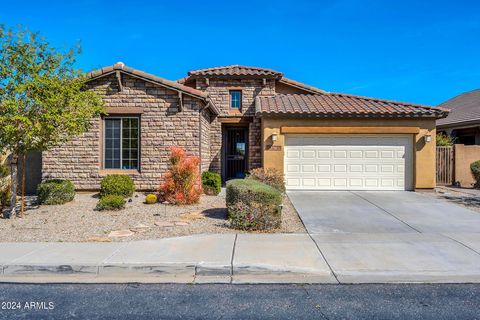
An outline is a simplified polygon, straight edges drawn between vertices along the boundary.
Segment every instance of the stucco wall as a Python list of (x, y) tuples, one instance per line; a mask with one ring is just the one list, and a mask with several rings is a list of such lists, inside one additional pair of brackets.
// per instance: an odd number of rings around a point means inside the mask
[[(414, 150), (414, 169), (413, 176), (415, 189), (427, 189), (434, 188), (436, 184), (435, 179), (435, 158), (436, 154), (435, 137), (435, 119), (301, 119), (287, 118), (279, 119), (266, 117), (262, 119), (262, 135), (263, 167), (268, 168), (277, 168), (283, 172), (285, 135), (281, 133), (281, 126), (296, 127), (341, 127), (350, 128), (349, 133), (354, 134), (356, 128), (363, 127), (384, 128), (386, 134), (395, 129), (397, 133), (405, 128), (405, 130), (418, 128), (419, 132), (412, 135)], [(432, 141), (427, 143), (424, 142), (424, 135), (432, 135)], [(273, 133), (277, 134), (277, 140), (271, 149), (272, 142), (271, 137)]]
[(454, 147), (454, 181), (460, 183), (461, 187), (473, 187), (475, 181), (471, 172), (470, 165), (475, 161), (480, 160), (480, 146), (476, 145), (471, 145), (455, 144)]

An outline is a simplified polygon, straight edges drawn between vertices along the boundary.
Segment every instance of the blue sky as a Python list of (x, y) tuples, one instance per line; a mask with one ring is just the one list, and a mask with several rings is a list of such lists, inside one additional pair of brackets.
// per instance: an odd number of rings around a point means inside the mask
[(283, 72), (285, 76), (326, 90), (434, 105), (438, 104), (464, 91), (480, 88), (480, 1), (386, 1), (351, 0), (311, 1), (300, 0), (252, 1), (144, 1), (81, 1), (1, 1), (0, 22), (9, 25), (21, 24), (32, 30), (39, 31), (54, 45), (69, 47), (80, 41), (84, 52), (78, 57), (78, 66), (86, 71), (121, 61), (132, 67), (172, 80), (184, 77), (189, 70), (221, 65), (237, 64), (267, 67)]

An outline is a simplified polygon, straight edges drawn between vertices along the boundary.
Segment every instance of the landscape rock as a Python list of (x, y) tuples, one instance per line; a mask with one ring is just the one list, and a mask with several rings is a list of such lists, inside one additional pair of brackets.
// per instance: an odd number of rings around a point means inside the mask
[(159, 227), (173, 227), (174, 225), (174, 223), (166, 221), (159, 221), (155, 222), (155, 225)]
[(139, 224), (135, 226), (130, 228), (130, 231), (135, 232), (144, 232), (148, 230), (151, 227), (144, 224)]
[(112, 238), (116, 238), (127, 237), (134, 235), (134, 234), (135, 233), (130, 230), (126, 229), (127, 230), (119, 230), (111, 231), (108, 237)]

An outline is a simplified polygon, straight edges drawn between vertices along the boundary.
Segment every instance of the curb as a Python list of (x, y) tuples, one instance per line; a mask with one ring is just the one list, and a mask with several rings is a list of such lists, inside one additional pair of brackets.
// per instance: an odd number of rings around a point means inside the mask
[(198, 283), (330, 283), (337, 283), (331, 274), (322, 274), (310, 273), (299, 270), (288, 270), (284, 268), (266, 268), (262, 266), (244, 266), (240, 270), (234, 269), (232, 273), (231, 265), (180, 264), (173, 263), (171, 264), (148, 265), (120, 264), (85, 265), (78, 264), (74, 265), (16, 264), (4, 265), (0, 277), (0, 283), (5, 282), (53, 283), (57, 282), (76, 283)]

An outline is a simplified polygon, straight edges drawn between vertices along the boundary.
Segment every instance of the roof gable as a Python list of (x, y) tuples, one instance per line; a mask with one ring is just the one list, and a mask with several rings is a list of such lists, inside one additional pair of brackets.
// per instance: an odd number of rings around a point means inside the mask
[(97, 70), (92, 71), (87, 74), (88, 81), (90, 81), (106, 76), (118, 73), (123, 73), (130, 76), (154, 83), (171, 90), (179, 92), (179, 97), (184, 94), (197, 98), (205, 102), (205, 108), (208, 108), (214, 115), (218, 115), (219, 111), (212, 100), (208, 96), (208, 94), (202, 91), (186, 86), (175, 81), (168, 80), (127, 66), (120, 61), (112, 66), (108, 66)]
[(196, 97), (200, 98), (205, 99), (207, 98), (207, 94), (201, 91), (181, 84), (177, 82), (168, 80), (127, 66), (124, 64), (119, 62), (112, 66), (109, 66), (96, 70), (87, 73), (87, 79), (92, 80), (118, 72), (124, 73), (128, 75), (148, 81), (153, 82), (161, 86), (190, 95)]

